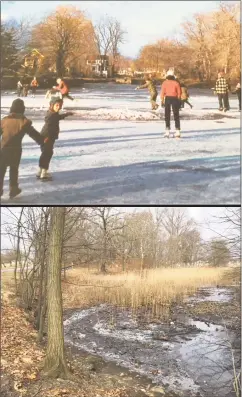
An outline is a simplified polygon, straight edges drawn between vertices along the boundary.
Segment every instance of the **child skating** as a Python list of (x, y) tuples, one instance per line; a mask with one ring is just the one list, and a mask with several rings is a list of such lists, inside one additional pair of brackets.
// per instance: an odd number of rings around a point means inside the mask
[(65, 119), (65, 118), (74, 114), (73, 112), (68, 112), (61, 114), (59, 114), (63, 104), (63, 100), (60, 98), (52, 98), (50, 102), (50, 106), (45, 118), (45, 123), (41, 131), (41, 136), (43, 137), (44, 141), (41, 147), (42, 152), (39, 161), (39, 170), (36, 176), (38, 178), (42, 181), (47, 181), (53, 179), (48, 171), (50, 162), (53, 155), (53, 149), (55, 142), (58, 138), (60, 130), (59, 127), (59, 121)]
[(21, 193), (21, 189), (19, 188), (18, 179), (19, 166), (22, 153), (22, 140), (26, 133), (36, 142), (40, 145), (45, 141), (39, 133), (32, 125), (32, 121), (28, 119), (24, 116), (25, 108), (23, 99), (17, 99), (13, 101), (10, 110), (10, 114), (1, 120), (1, 131), (0, 129), (1, 141), (0, 166), (0, 185), (1, 197), (3, 194), (3, 184), (6, 171), (9, 166), (9, 174), (10, 178), (9, 181), (10, 189), (9, 194), (10, 198), (13, 198)]

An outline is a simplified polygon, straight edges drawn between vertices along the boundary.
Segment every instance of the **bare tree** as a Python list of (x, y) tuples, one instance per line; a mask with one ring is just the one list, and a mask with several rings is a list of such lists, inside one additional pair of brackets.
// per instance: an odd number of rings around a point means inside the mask
[(112, 69), (112, 74), (114, 71), (115, 65), (118, 59), (119, 53), (119, 48), (120, 44), (124, 43), (125, 41), (124, 37), (127, 32), (123, 29), (120, 22), (114, 18), (108, 16), (104, 18), (101, 18), (94, 28), (95, 32), (95, 39), (99, 55), (111, 55)]

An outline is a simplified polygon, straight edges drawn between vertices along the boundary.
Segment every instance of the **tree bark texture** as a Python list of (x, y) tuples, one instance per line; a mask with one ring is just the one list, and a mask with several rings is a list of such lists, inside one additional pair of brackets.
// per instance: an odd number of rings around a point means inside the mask
[(51, 207), (51, 227), (49, 247), (48, 273), (47, 292), (47, 308), (48, 330), (48, 335), (47, 352), (44, 365), (44, 371), (47, 376), (56, 378), (60, 377), (67, 378), (69, 373), (64, 352), (64, 340), (63, 321), (62, 304), (61, 281), (61, 268), (62, 250), (65, 216), (65, 207)]

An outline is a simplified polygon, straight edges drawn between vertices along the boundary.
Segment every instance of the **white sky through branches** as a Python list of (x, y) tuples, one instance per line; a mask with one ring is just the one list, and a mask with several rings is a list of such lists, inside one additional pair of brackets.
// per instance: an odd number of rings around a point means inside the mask
[[(18, 20), (26, 17), (34, 23), (37, 23), (47, 15), (55, 10), (58, 5), (73, 5), (85, 12), (86, 16), (95, 24), (101, 17), (107, 15), (118, 19), (121, 23), (123, 28), (127, 31), (126, 42), (120, 48), (122, 56), (137, 57), (140, 49), (143, 46), (163, 38), (174, 37), (180, 37), (181, 29), (181, 24), (186, 19), (193, 19), (193, 14), (213, 11), (218, 8), (220, 1), (125, 1), (99, 1), (34, 1), (34, 7), (30, 7), (30, 1), (2, 2), (2, 19), (6, 21), (8, 19), (14, 18)], [(239, 1), (229, 1), (235, 3)]]
[[(226, 235), (229, 233), (229, 229), (228, 224), (224, 223), (219, 223), (216, 218), (223, 216), (225, 212), (225, 207), (187, 207), (185, 209), (189, 217), (191, 217), (198, 223), (201, 236), (203, 240), (208, 240), (214, 237), (219, 237), (219, 235)], [(1, 250), (8, 249), (12, 248), (11, 243), (8, 238), (5, 234), (5, 224), (11, 222), (11, 216), (7, 208), (1, 207), (1, 226), (2, 231), (1, 240)], [(114, 207), (122, 212), (147, 211), (151, 210), (152, 213), (155, 214), (155, 207)], [(14, 214), (18, 215), (20, 213), (21, 207), (12, 207), (11, 210)]]

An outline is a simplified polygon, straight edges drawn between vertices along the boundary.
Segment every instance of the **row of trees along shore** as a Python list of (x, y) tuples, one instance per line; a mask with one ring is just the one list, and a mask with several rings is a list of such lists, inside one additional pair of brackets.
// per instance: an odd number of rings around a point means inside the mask
[(176, 266), (180, 263), (194, 265), (197, 260), (207, 255), (213, 265), (225, 265), (231, 256), (239, 258), (240, 252), (240, 208), (225, 208), (224, 216), (220, 217), (219, 222), (225, 222), (230, 228), (230, 234), (206, 244), (202, 243), (197, 224), (188, 216), (185, 210), (177, 208), (156, 209), (154, 214), (147, 210), (136, 212), (124, 212), (121, 208), (109, 207), (22, 207), (17, 211), (11, 208), (4, 208), (5, 219), (2, 225), (3, 235), (13, 243), (15, 266), (14, 272), (15, 290), (20, 305), (34, 314), (34, 321), (38, 334), (39, 341), (43, 340), (44, 326), (47, 320), (48, 327), (47, 332), (48, 338), (47, 349), (44, 366), (44, 372), (50, 377), (71, 377), (64, 352), (61, 281), (65, 279), (65, 273), (66, 265), (75, 263), (81, 266), (99, 266), (99, 272), (106, 273), (115, 261), (120, 264), (120, 270), (134, 270), (135, 264), (139, 263), (139, 273), (142, 278), (144, 267)]
[[(240, 72), (240, 3), (227, 1), (219, 3), (218, 7), (215, 11), (196, 14), (191, 18), (184, 21), (172, 38), (161, 38), (155, 42), (143, 45), (136, 60), (122, 56), (120, 49), (121, 44), (129, 41), (129, 36), (118, 20), (109, 16), (102, 17), (96, 24), (86, 17), (85, 13), (72, 5), (61, 6), (36, 24), (26, 21), (8, 20), (2, 23), (1, 32), (1, 72), (2, 76), (28, 74), (46, 75), (51, 71), (62, 77), (91, 76), (92, 72), (87, 63), (87, 59), (94, 59), (101, 55), (109, 55), (111, 75), (115, 75), (119, 69), (130, 69), (131, 73), (135, 71), (154, 70), (154, 77), (158, 78), (170, 67), (174, 67), (179, 77), (192, 81), (209, 82), (216, 78), (218, 70), (224, 70), (231, 80), (239, 79)], [(24, 56), (35, 48), (44, 56), (43, 61), (37, 71), (22, 67)]]

